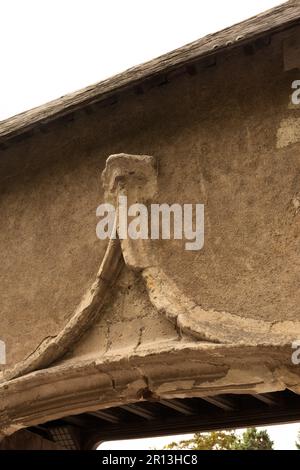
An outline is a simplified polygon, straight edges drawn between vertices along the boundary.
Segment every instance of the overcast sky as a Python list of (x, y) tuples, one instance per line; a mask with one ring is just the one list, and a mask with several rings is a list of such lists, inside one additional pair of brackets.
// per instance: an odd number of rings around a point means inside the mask
[(176, 48), (207, 34), (224, 28), (283, 2), (270, 0), (94, 0), (0, 0), (0, 42), (1, 46), (0, 91), (0, 120), (34, 107), (103, 79)]
[[(117, 441), (106, 442), (98, 446), (100, 450), (139, 450), (155, 449), (159, 450), (164, 448), (168, 444), (175, 441), (178, 442), (181, 440), (190, 438), (194, 435), (190, 434), (188, 435), (166, 436), (164, 437), (154, 438)], [(297, 434), (300, 429), (300, 423), (295, 424), (281, 425), (257, 428), (260, 429), (267, 429), (270, 437), (274, 444), (274, 450), (296, 450), (295, 442), (297, 438)], [(239, 430), (238, 433), (241, 434), (244, 430)]]
[[(0, 120), (1, 120), (96, 82), (183, 45), (198, 38), (238, 22), (283, 2), (270, 0), (107, 0), (0, 0), (0, 42), (1, 46), (0, 91)], [(299, 424), (286, 426), (269, 428), (270, 435), (275, 441), (276, 448), (283, 449), (293, 448)], [(167, 437), (153, 440), (148, 439), (139, 441), (104, 444), (104, 448), (144, 448), (155, 447), (159, 448), (172, 439)]]

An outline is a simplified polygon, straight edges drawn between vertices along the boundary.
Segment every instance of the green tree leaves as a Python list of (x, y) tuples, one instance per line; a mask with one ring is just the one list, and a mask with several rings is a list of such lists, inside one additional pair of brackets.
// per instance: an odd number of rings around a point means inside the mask
[(259, 431), (255, 428), (249, 428), (240, 436), (234, 431), (218, 431), (207, 433), (195, 433), (192, 439), (187, 440), (183, 440), (177, 443), (175, 441), (164, 448), (168, 449), (179, 449), (202, 450), (273, 450), (273, 444), (266, 430)]

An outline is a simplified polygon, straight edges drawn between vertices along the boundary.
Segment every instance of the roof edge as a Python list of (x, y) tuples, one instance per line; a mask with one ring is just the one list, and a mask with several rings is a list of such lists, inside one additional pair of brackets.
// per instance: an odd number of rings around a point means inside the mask
[(115, 94), (134, 87), (149, 79), (162, 74), (166, 74), (175, 69), (206, 57), (246, 43), (261, 35), (278, 31), (300, 22), (300, 0), (292, 0), (239, 23), (204, 37), (140, 65), (135, 66), (105, 80), (54, 100), (40, 106), (16, 115), (0, 122), (0, 144), (33, 130), (41, 125), (46, 124), (82, 108), (110, 97)]

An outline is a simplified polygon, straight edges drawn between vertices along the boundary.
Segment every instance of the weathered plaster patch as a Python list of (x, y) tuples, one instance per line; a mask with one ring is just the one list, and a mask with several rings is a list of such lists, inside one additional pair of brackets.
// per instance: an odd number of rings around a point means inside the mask
[(293, 200), (292, 198), (292, 203), (295, 210), (295, 215), (296, 213), (297, 215), (300, 210), (300, 195), (298, 194), (299, 195), (294, 195)]
[(300, 118), (289, 117), (282, 120), (279, 128), (277, 131), (277, 148), (283, 148), (291, 144), (294, 144), (300, 141)]

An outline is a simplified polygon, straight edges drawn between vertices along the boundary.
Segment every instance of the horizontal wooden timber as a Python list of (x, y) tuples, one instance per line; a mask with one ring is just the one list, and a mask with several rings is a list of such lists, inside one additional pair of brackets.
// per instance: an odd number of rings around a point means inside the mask
[[(198, 432), (207, 432), (217, 430), (232, 429), (264, 425), (281, 424), (300, 421), (300, 396), (288, 390), (264, 394), (245, 394), (215, 395), (210, 397), (162, 400), (154, 402), (141, 401), (133, 405), (108, 408), (104, 412), (114, 419), (107, 420), (107, 416), (102, 417), (100, 413), (86, 413), (45, 423), (38, 427), (28, 428), (33, 432), (46, 436), (51, 435), (53, 429), (69, 429), (71, 423), (75, 430), (80, 436), (80, 448), (85, 449), (95, 448), (97, 444), (104, 441), (153, 437)], [(231, 408), (223, 409), (219, 404), (225, 402), (230, 403)], [(59, 439), (55, 439), (56, 445), (63, 445)]]

